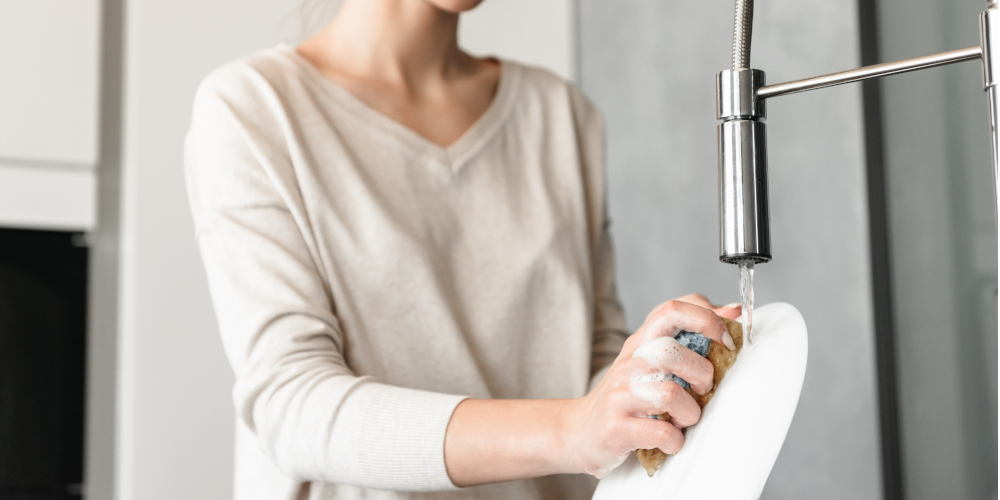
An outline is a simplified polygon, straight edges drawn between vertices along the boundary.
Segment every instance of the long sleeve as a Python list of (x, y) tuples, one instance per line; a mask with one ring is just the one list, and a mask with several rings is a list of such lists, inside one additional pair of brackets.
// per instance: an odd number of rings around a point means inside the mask
[(611, 223), (608, 212), (605, 137), (604, 120), (597, 108), (579, 91), (572, 89), (570, 95), (580, 147), (579, 155), (585, 179), (589, 179), (590, 216), (593, 236), (592, 241), (593, 320), (590, 390), (596, 387), (620, 352), (629, 334), (626, 329), (624, 312), (617, 293), (613, 245), (610, 230)]
[(595, 252), (594, 277), (594, 292), (595, 296), (594, 315), (593, 349), (592, 353), (590, 390), (596, 387), (620, 352), (629, 334), (626, 330), (624, 314), (617, 292), (615, 281), (613, 248), (609, 229), (610, 223), (605, 217)]
[(197, 235), (224, 346), (236, 376), (234, 399), (239, 419), (254, 434), (264, 454), (284, 474), (295, 481), (325, 481), (373, 488), (418, 491), (455, 489), (446, 472), (443, 454), (444, 435), (452, 412), (463, 397), (390, 386), (353, 373), (345, 360), (345, 339), (317, 252), (308, 235), (309, 216), (287, 202), (298, 195), (287, 155), (264, 139), (280, 141), (282, 134), (265, 118), (240, 113), (210, 77), (199, 91), (186, 144), (186, 175)]

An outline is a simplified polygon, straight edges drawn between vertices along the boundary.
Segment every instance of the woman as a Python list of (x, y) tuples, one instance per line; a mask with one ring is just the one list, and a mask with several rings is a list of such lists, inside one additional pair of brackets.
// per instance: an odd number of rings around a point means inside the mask
[[(602, 119), (576, 88), (545, 71), (507, 61), (472, 58), (457, 47), (458, 14), (475, 7), (480, 0), (347, 0), (329, 26), (297, 47), (280, 46), (226, 66), (210, 75), (199, 89), (186, 149), (189, 190), (198, 235), (225, 346), (237, 378), (234, 396), (239, 418), (236, 463), (237, 499), (404, 498), (589, 498), (594, 480), (622, 462), (631, 449), (657, 447), (674, 454), (683, 444), (682, 428), (697, 422), (701, 412), (692, 397), (662, 375), (675, 372), (701, 393), (711, 387), (711, 363), (677, 344), (648, 359), (631, 355), (643, 342), (691, 329), (733, 347), (718, 314), (737, 317), (738, 307), (716, 308), (700, 295), (665, 303), (652, 312), (638, 334), (628, 338), (615, 290), (605, 202)], [(645, 417), (668, 412), (673, 424)]]

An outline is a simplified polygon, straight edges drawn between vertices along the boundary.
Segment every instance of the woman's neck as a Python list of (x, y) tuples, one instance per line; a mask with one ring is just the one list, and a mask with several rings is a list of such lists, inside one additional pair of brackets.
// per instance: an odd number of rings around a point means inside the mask
[(458, 15), (440, 9), (427, 0), (347, 0), (336, 18), (318, 34), (298, 46), (297, 51), (327, 77), (375, 110), (440, 146), (452, 145), (487, 111), (499, 82), (500, 66), (498, 61), (474, 58), (462, 52), (457, 45)]
[(425, 81), (446, 78), (467, 69), (471, 58), (460, 51), (457, 42), (458, 14), (444, 11), (425, 1), (416, 0), (346, 0), (334, 20), (316, 36), (305, 43), (323, 45), (323, 52), (336, 60), (334, 65), (342, 72), (367, 79), (375, 79), (397, 86), (403, 86), (413, 89)]

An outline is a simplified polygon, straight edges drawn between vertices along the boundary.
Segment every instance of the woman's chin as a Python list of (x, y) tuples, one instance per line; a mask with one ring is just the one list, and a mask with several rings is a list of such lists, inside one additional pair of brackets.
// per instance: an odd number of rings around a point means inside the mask
[(454, 13), (462, 13), (473, 9), (479, 5), (484, 0), (425, 0), (442, 10)]

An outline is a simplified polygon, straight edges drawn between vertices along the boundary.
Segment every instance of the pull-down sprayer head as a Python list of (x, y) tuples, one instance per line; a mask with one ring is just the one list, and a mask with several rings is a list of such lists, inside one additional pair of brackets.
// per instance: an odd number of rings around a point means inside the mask
[(749, 69), (720, 71), (717, 80), (717, 116), (723, 121), (718, 127), (719, 168), (720, 250), (720, 261), (735, 264), (743, 262), (761, 263), (771, 261), (768, 201), (765, 114), (764, 101), (757, 98), (757, 89), (764, 85), (765, 75), (762, 71)]

